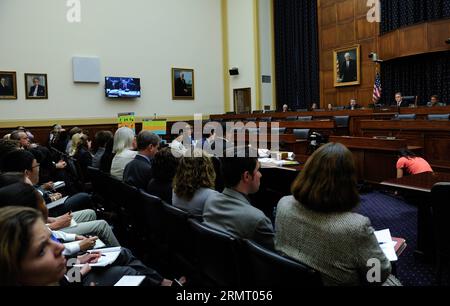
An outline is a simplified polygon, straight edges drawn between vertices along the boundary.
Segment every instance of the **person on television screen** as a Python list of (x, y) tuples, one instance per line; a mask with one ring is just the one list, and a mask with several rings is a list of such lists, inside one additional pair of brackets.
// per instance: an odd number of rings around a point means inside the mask
[(353, 82), (357, 81), (357, 67), (356, 62), (355, 60), (351, 58), (351, 54), (347, 52), (344, 56), (345, 60), (341, 63), (340, 68), (340, 77), (343, 83), (344, 82)]
[(0, 80), (0, 96), (12, 96), (13, 94), (13, 90), (11, 86), (10, 87), (5, 77), (1, 77)]
[(32, 97), (40, 97), (45, 96), (45, 87), (41, 85), (40, 84), (40, 80), (38, 77), (34, 77), (32, 81), (33, 81), (33, 86), (30, 87), (29, 93), (28, 95)]
[(180, 73), (178, 78), (176, 78), (175, 83), (175, 96), (187, 96), (189, 95), (188, 92), (186, 81), (184, 78), (184, 73)]

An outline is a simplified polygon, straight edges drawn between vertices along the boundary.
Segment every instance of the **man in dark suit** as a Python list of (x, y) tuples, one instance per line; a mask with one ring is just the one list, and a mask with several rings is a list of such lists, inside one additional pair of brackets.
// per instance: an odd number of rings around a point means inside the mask
[(353, 58), (352, 60), (350, 53), (346, 53), (345, 56), (345, 60), (341, 63), (340, 68), (340, 75), (342, 82), (353, 82), (357, 81), (357, 67), (356, 62)]
[(13, 95), (13, 91), (12, 86), (8, 85), (6, 81), (7, 81), (5, 77), (1, 77), (0, 80), (0, 96), (11, 96)]
[(225, 182), (225, 188), (223, 192), (209, 197), (205, 203), (203, 215), (205, 224), (216, 229), (226, 232), (236, 237), (252, 240), (266, 248), (274, 249), (274, 237), (273, 226), (269, 218), (260, 210), (252, 205), (249, 200), (248, 195), (255, 193), (259, 190), (261, 174), (259, 171), (260, 166), (257, 157), (257, 150), (246, 147), (231, 148), (233, 154), (227, 154), (228, 157), (222, 159), (222, 171)]
[(355, 110), (361, 108), (361, 106), (357, 104), (357, 103), (356, 99), (352, 98), (350, 101), (350, 103), (347, 107), (346, 105), (346, 109), (351, 110)]
[(182, 73), (181, 72), (179, 76), (175, 81), (175, 96), (189, 96), (188, 91), (185, 79), (184, 78), (184, 74)]
[(161, 139), (157, 135), (149, 131), (144, 130), (139, 133), (136, 140), (137, 144), (138, 153), (134, 159), (126, 165), (123, 175), (123, 181), (138, 188), (145, 190), (148, 184), (152, 177), (152, 168), (151, 164), (154, 156), (157, 153)]
[(40, 80), (38, 77), (34, 77), (33, 80), (33, 86), (31, 87), (30, 88), (28, 95), (32, 97), (41, 97), (45, 96), (45, 87), (41, 85), (40, 84)]
[(401, 92), (399, 92), (395, 94), (395, 102), (390, 106), (403, 107), (409, 107), (409, 105), (407, 101), (403, 101), (403, 97)]

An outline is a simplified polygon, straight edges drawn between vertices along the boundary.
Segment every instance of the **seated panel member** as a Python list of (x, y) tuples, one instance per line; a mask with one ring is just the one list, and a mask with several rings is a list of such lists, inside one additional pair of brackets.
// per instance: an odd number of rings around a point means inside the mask
[(357, 105), (357, 100), (353, 98), (350, 101), (349, 105), (345, 107), (347, 108), (345, 109), (352, 110), (360, 109), (361, 107), (358, 103)]
[(403, 100), (403, 97), (401, 92), (399, 92), (395, 94), (395, 102), (390, 106), (403, 107), (409, 107), (409, 106), (408, 102)]

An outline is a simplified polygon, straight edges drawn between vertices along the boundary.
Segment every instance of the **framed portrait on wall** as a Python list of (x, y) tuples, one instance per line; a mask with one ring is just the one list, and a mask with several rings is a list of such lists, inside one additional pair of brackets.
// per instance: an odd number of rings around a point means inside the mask
[(26, 99), (48, 99), (48, 87), (47, 74), (37, 73), (25, 73), (25, 87)]
[(355, 45), (350, 47), (345, 48), (335, 49), (333, 52), (334, 74), (334, 86), (337, 87), (357, 85), (361, 84), (360, 71), (360, 45)]
[(194, 77), (194, 70), (185, 68), (172, 68), (172, 100), (194, 100), (195, 96)]
[(17, 91), (16, 76), (16, 72), (2, 71), (0, 71), (0, 99), (17, 99)]

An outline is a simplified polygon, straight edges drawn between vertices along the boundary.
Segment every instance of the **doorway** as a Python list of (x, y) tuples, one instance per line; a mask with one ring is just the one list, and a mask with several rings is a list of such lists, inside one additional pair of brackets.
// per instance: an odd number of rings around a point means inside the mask
[(244, 113), (251, 113), (251, 88), (242, 88), (240, 89), (234, 89), (234, 108), (237, 114)]

